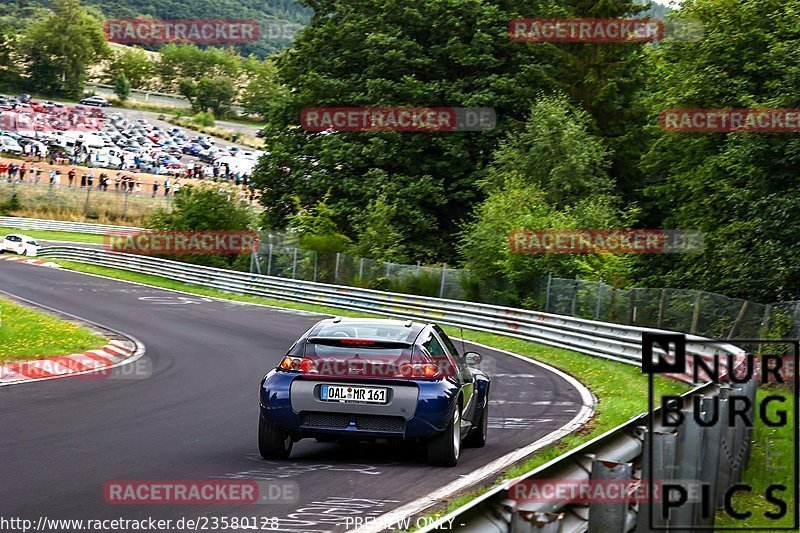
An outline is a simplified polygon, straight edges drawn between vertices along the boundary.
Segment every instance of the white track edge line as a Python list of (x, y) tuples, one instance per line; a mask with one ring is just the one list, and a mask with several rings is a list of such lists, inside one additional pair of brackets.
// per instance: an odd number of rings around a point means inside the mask
[[(526, 446), (519, 448), (460, 478), (420, 498), (373, 519), (370, 523), (350, 531), (354, 533), (376, 533), (386, 529), (386, 525), (397, 523), (408, 517), (413, 516), (438, 503), (441, 499), (446, 498), (506, 468), (516, 462), (546, 446), (555, 442), (581, 428), (594, 414), (597, 401), (589, 389), (572, 376), (550, 365), (522, 355), (476, 342), (466, 341), (472, 344), (508, 355), (541, 367), (559, 376), (578, 390), (581, 396), (582, 405), (575, 417), (557, 430)], [(422, 533), (435, 529), (457, 515), (468, 503), (422, 528), (418, 531)]]

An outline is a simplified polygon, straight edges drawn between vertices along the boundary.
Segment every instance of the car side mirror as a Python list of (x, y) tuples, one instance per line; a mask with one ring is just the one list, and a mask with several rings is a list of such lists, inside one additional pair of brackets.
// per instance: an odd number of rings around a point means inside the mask
[(464, 355), (466, 362), (467, 366), (475, 366), (479, 365), (482, 361), (482, 356), (477, 352), (466, 352)]

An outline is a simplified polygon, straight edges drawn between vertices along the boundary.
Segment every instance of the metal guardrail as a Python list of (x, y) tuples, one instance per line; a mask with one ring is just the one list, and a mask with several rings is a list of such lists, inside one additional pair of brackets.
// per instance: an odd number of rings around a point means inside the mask
[(40, 230), (83, 233), (101, 235), (111, 232), (118, 231), (132, 231), (142, 230), (142, 228), (126, 226), (119, 226), (88, 223), (72, 222), (18, 217), (0, 216), (0, 227), (13, 228), (23, 230)]
[[(70, 260), (158, 276), (173, 280), (235, 293), (338, 307), (397, 317), (431, 320), (446, 324), (506, 335), (624, 363), (641, 366), (641, 333), (654, 330), (472, 302), (411, 295), (267, 276), (202, 266), (146, 256), (125, 254), (67, 246), (43, 247), (39, 253), (41, 257)], [(727, 344), (710, 345), (691, 342), (704, 340), (698, 337), (687, 336), (687, 354), (710, 356), (730, 353), (743, 354), (743, 350)]]
[[(515, 533), (587, 531), (591, 533), (642, 533), (661, 530), (691, 531), (701, 527), (713, 531), (715, 509), (722, 506), (725, 490), (740, 481), (748, 463), (752, 428), (746, 427), (740, 416), (733, 425), (708, 424), (716, 413), (721, 421), (727, 419), (730, 396), (747, 397), (751, 403), (747, 416), (752, 418), (757, 388), (756, 382), (751, 381), (743, 385), (729, 386), (710, 383), (685, 393), (680, 400), (683, 423), (666, 426), (660, 409), (654, 413), (653, 433), (648, 432), (646, 414), (640, 415), (600, 436), (513, 480), (501, 484), (419, 531), (431, 531), (455, 518), (465, 526), (459, 529), (467, 533), (490, 531)], [(622, 498), (611, 501), (582, 501), (578, 498), (556, 499), (532, 498), (532, 486), (542, 491), (560, 482), (569, 487), (608, 487), (613, 483), (637, 489), (636, 505)], [(689, 501), (664, 512), (666, 498), (648, 499), (648, 480), (663, 483), (657, 491), (671, 483), (679, 485), (692, 481), (709, 485), (709, 514), (701, 512), (702, 501)], [(701, 415), (705, 426), (696, 421), (690, 408), (695, 397), (700, 397)]]
[[(227, 292), (340, 307), (394, 317), (422, 319), (515, 337), (628, 364), (642, 366), (642, 333), (655, 330), (457, 300), (450, 300), (310, 282), (214, 268), (151, 257), (66, 246), (53, 246), (40, 249), (40, 257), (75, 261), (150, 275)], [(628, 504), (599, 504), (583, 506), (567, 502), (528, 505), (507, 499), (508, 484), (498, 486), (442, 519), (456, 517), (474, 531), (482, 531), (491, 526), (494, 530), (518, 533), (537, 531), (581, 531), (622, 533), (633, 530), (649, 531)], [(630, 479), (648, 459), (643, 453), (650, 434), (642, 430), (644, 414), (532, 471), (516, 481), (540, 479)], [(661, 476), (666, 468), (678, 466), (683, 479), (711, 479), (719, 491), (740, 478), (743, 466), (730, 473), (718, 460), (710, 470), (710, 455), (719, 454), (720, 444), (738, 457), (747, 457), (749, 439), (746, 429), (737, 427), (727, 433), (715, 433), (694, 423), (692, 416), (686, 416), (685, 430), (674, 434), (662, 427), (651, 436), (659, 441), (659, 449), (672, 449), (676, 453), (660, 455), (654, 463), (659, 471), (651, 473), (653, 477)], [(718, 355), (724, 360), (730, 355), (738, 364), (745, 351), (727, 343), (709, 343), (698, 337), (686, 335), (686, 354), (708, 359)], [(694, 395), (712, 396), (721, 389), (715, 385), (706, 385), (683, 395), (683, 406), (688, 405)], [(723, 386), (721, 397), (736, 389)], [(755, 387), (747, 386), (746, 394), (754, 397)], [(691, 382), (691, 376), (675, 376)], [(696, 469), (687, 472), (687, 464)]]

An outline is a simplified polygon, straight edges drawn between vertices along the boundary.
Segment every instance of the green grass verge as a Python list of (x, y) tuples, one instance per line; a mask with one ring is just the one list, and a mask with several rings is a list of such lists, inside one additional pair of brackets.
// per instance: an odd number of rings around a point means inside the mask
[(93, 243), (102, 244), (104, 241), (104, 235), (68, 232), (43, 230), (25, 230), (14, 228), (10, 228), (0, 227), (0, 236), (4, 236), (11, 233), (20, 233), (34, 238), (40, 240), (63, 241), (86, 243)]
[[(545, 448), (526, 461), (503, 473), (502, 479), (509, 479), (520, 475), (555, 458), (559, 455), (623, 423), (647, 409), (647, 381), (639, 368), (505, 336), (476, 331), (464, 330), (464, 340), (477, 342), (530, 357), (558, 368), (574, 376), (591, 390), (598, 399), (595, 416), (581, 431)], [(331, 307), (233, 294), (202, 287), (188, 285), (160, 277), (59, 260), (59, 264), (68, 269), (183, 291), (203, 296), (217, 297), (243, 302), (263, 304), (292, 309), (353, 317), (364, 317), (372, 315)], [(658, 378), (658, 394), (679, 394), (688, 390), (688, 385), (675, 381)], [(450, 501), (437, 514), (444, 514), (488, 490), (488, 486), (460, 496)], [(460, 336), (459, 328), (445, 327), (446, 332), (456, 339)]]
[(72, 354), (104, 346), (109, 341), (85, 327), (58, 319), (51, 315), (22, 306), (6, 299), (0, 298), (0, 361), (32, 360), (46, 357)]
[[(751, 512), (751, 516), (743, 520), (735, 519), (722, 511), (718, 512), (714, 527), (758, 528), (764, 532), (773, 527), (792, 527), (794, 503), (793, 491), (799, 480), (794, 479), (793, 469), (796, 443), (794, 439), (793, 429), (797, 421), (795, 407), (791, 392), (781, 386), (760, 387), (757, 396), (757, 405), (761, 405), (764, 399), (770, 395), (779, 395), (785, 399), (784, 403), (770, 402), (766, 413), (768, 420), (778, 421), (778, 411), (786, 411), (787, 422), (782, 427), (770, 427), (757, 417), (754, 422), (752, 445), (748, 467), (741, 482), (752, 487), (752, 492), (737, 492), (732, 499), (732, 508), (738, 512)], [(767, 488), (773, 484), (784, 484), (786, 491), (776, 492), (775, 496), (787, 503), (787, 515), (780, 519), (769, 519), (764, 513), (774, 513), (779, 510), (774, 503), (768, 502), (765, 497)]]

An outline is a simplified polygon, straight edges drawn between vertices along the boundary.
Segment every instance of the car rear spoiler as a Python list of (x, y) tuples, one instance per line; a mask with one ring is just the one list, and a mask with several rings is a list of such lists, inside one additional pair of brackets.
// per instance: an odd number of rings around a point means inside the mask
[(382, 339), (367, 339), (347, 337), (310, 337), (306, 341), (311, 344), (320, 344), (329, 346), (348, 347), (359, 347), (373, 349), (390, 349), (392, 348), (407, 349), (413, 346), (411, 342)]

